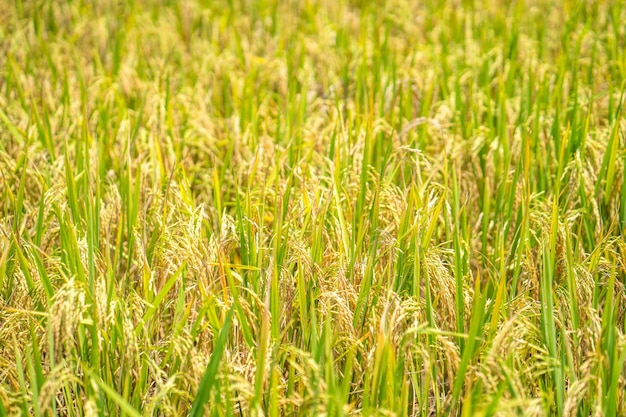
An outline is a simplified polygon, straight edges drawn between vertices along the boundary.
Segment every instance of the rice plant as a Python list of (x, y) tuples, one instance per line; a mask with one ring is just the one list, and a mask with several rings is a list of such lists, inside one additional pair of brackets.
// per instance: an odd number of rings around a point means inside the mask
[(0, 0), (0, 416), (470, 416), (626, 416), (626, 117), (626, 3), (621, 1), (489, 0)]

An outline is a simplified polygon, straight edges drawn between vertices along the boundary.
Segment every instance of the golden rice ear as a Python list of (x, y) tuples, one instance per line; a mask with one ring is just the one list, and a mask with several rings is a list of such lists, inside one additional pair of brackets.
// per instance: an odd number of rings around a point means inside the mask
[(51, 335), (55, 352), (62, 357), (69, 355), (75, 354), (77, 347), (79, 326), (81, 325), (81, 321), (85, 319), (84, 315), (88, 308), (86, 297), (86, 290), (83, 284), (71, 278), (67, 283), (57, 290), (50, 306), (50, 318), (49, 323)]

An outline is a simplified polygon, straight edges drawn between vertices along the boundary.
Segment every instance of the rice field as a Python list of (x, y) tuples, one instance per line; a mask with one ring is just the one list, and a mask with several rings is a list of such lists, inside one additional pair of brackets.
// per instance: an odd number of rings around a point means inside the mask
[(626, 416), (626, 120), (623, 109), (626, 90), (626, 3), (622, 1), (524, 0), (0, 0), (0, 416), (421, 416)]

